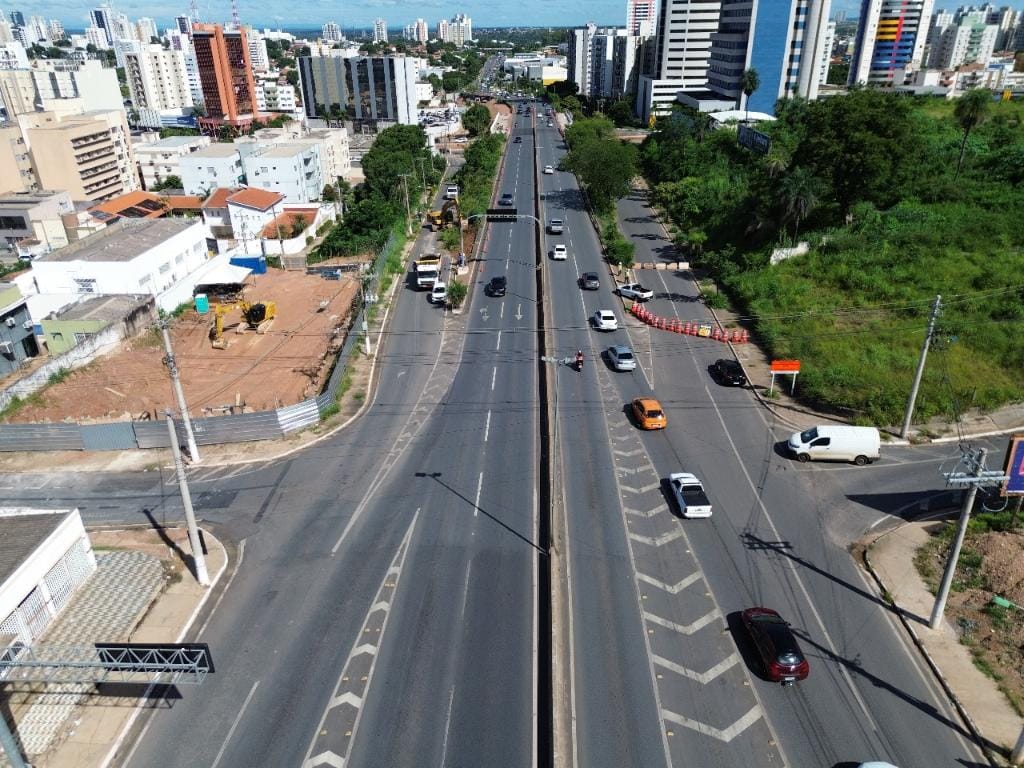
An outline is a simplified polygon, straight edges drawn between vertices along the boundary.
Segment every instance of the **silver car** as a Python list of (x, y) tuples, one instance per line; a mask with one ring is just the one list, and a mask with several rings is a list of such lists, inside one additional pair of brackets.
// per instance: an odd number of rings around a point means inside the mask
[(612, 367), (618, 371), (631, 371), (635, 370), (637, 365), (635, 357), (630, 347), (623, 345), (616, 345), (608, 348), (607, 353), (607, 357)]

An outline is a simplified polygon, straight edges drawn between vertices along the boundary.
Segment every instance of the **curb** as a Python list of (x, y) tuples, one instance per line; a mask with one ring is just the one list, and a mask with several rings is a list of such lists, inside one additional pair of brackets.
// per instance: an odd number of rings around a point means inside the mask
[[(962, 704), (943, 674), (941, 670), (928, 651), (920, 637), (902, 610), (894, 611), (939, 684), (974, 738), (975, 743), (979, 746), (986, 759), (993, 768), (1002, 768), (1005, 764), (993, 756), (988, 740), (983, 736), (973, 720)], [(886, 536), (911, 523), (904, 523), (874, 537), (865, 546), (863, 552), (863, 561), (866, 569), (880, 590), (880, 597), (888, 591), (886, 586), (873, 567), (870, 560), (870, 551), (872, 546)], [(895, 604), (886, 601), (895, 608)]]

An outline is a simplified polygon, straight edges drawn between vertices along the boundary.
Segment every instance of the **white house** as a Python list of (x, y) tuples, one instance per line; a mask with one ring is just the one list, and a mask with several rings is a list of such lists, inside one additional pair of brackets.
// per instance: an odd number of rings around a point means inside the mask
[(173, 136), (157, 141), (132, 144), (144, 188), (149, 190), (169, 176), (181, 176), (181, 158), (211, 145), (211, 139), (207, 136)]
[(0, 635), (13, 636), (18, 643), (28, 645), (41, 636), (47, 627), (68, 603), (75, 591), (96, 569), (96, 560), (78, 510), (49, 510), (18, 508), (0, 509), (0, 542), (4, 545), (5, 555), (0, 561)]
[(195, 195), (205, 195), (217, 187), (237, 187), (243, 184), (243, 168), (240, 147), (233, 144), (215, 143), (180, 158), (181, 177), (186, 194)]
[(231, 226), (235, 239), (245, 241), (258, 240), (265, 226), (277, 216), (285, 199), (284, 194), (251, 187), (236, 191), (227, 196), (225, 201)]
[(297, 141), (278, 144), (247, 155), (242, 161), (244, 172), (249, 185), (283, 194), (288, 202), (301, 203), (319, 200), (325, 181), (322, 142), (301, 142)]
[(173, 310), (184, 296), (191, 296), (190, 281), (194, 282), (196, 272), (207, 262), (206, 228), (200, 221), (168, 218), (144, 219), (130, 219), (122, 218), (92, 236), (35, 259), (30, 273), (37, 292), (43, 294), (99, 295), (114, 294), (150, 294), (156, 297), (159, 308), (165, 311)]

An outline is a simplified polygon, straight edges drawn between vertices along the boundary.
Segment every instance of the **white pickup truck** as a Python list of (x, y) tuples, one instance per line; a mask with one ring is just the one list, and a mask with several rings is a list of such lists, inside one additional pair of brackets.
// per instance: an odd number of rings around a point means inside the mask
[(711, 504), (705, 493), (702, 485), (695, 475), (688, 473), (674, 473), (669, 476), (669, 482), (683, 518), (708, 518), (712, 516), (712, 509)]

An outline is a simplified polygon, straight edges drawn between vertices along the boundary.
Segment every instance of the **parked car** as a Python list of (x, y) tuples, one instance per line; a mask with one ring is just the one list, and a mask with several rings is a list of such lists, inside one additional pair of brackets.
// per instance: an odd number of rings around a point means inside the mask
[(498, 203), (503, 206), (512, 206), (514, 203), (514, 198), (512, 193), (503, 193)]
[(744, 610), (741, 615), (743, 625), (750, 636), (764, 666), (764, 671), (770, 680), (786, 684), (805, 679), (809, 673), (809, 664), (802, 652), (787, 622), (774, 610), (762, 607), (755, 607)]
[(637, 398), (632, 401), (631, 406), (633, 415), (641, 429), (647, 430), (664, 429), (667, 425), (667, 419), (659, 401), (653, 398)]
[(747, 385), (747, 379), (742, 367), (736, 360), (730, 359), (718, 359), (711, 365), (711, 373), (714, 379), (720, 384), (726, 386), (737, 386), (741, 387)]
[(507, 278), (504, 276), (496, 276), (491, 278), (486, 287), (486, 293), (493, 297), (502, 297), (506, 295), (507, 289)]
[(562, 219), (554, 218), (548, 222), (547, 228), (548, 234), (562, 234), (564, 230), (564, 225)]
[(637, 365), (635, 357), (630, 347), (623, 345), (616, 345), (609, 348), (606, 353), (608, 359), (612, 367), (618, 371), (631, 371), (635, 370)]
[(639, 283), (629, 283), (616, 286), (616, 291), (620, 296), (637, 301), (646, 301), (651, 299), (654, 295), (652, 291), (644, 287)]
[(581, 288), (588, 290), (598, 290), (600, 287), (600, 281), (598, 273), (594, 272), (586, 272), (581, 275), (579, 280)]
[(565, 244), (555, 244), (551, 252), (551, 258), (554, 260), (567, 260), (567, 250)]
[(550, 175), (554, 173), (554, 168), (550, 165), (546, 165), (543, 170), (543, 174)]
[(592, 321), (596, 330), (607, 331), (614, 331), (618, 329), (617, 319), (615, 315), (611, 310), (603, 309), (598, 309), (592, 317)]

